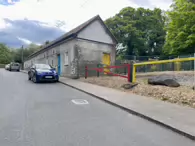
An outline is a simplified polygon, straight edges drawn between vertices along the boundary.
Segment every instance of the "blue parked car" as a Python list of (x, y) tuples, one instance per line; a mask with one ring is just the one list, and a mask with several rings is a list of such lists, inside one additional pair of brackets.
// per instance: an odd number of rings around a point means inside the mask
[(30, 69), (28, 72), (28, 80), (32, 80), (35, 84), (36, 83), (43, 81), (52, 81), (57, 82), (59, 81), (59, 77), (55, 69), (50, 66), (51, 65), (45, 64), (34, 64)]

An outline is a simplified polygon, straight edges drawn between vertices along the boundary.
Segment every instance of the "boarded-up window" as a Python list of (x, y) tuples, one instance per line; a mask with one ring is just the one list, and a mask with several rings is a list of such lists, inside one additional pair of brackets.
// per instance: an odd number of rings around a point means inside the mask
[(64, 59), (64, 65), (68, 65), (68, 52), (65, 52)]

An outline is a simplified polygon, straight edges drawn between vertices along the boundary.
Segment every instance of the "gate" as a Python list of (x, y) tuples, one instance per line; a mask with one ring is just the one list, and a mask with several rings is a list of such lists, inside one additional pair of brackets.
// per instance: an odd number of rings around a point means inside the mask
[[(93, 70), (94, 72), (95, 70), (98, 78), (100, 75), (100, 73), (106, 74), (107, 75), (116, 76), (120, 77), (125, 78), (129, 81), (127, 82), (132, 82), (132, 74), (133, 76), (132, 71), (133, 71), (132, 69), (132, 65), (128, 64), (122, 64), (124, 65), (116, 66), (106, 66), (108, 65), (101, 67), (93, 68), (89, 68), (86, 64), (85, 69), (85, 78), (86, 80), (88, 76), (88, 72)], [(127, 68), (127, 75), (125, 75), (114, 73), (109, 70), (114, 69), (118, 69), (120, 68)]]

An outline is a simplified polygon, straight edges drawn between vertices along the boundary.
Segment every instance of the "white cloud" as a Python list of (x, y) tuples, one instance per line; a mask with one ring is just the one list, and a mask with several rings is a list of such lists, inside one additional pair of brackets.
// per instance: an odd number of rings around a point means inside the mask
[[(60, 20), (60, 21), (64, 21), (66, 26), (65, 25), (66, 30), (69, 30), (90, 18), (98, 14), (104, 19), (105, 19), (114, 15), (118, 12), (123, 8), (127, 6), (135, 7), (139, 7), (139, 4), (135, 4), (135, 0), (72, 0), (67, 2), (66, 0), (21, 0), (21, 1), (14, 4), (15, 5), (6, 6), (0, 5), (0, 24), (1, 22), (0, 27), (5, 27), (2, 21), (2, 18), (8, 18), (12, 20), (15, 20), (27, 18), (31, 20), (36, 20), (44, 22), (46, 22), (50, 25), (55, 26), (57, 21)], [(166, 4), (170, 2), (170, 0), (165, 0), (164, 2), (161, 0), (149, 0), (150, 3), (154, 6), (161, 7), (159, 8), (167, 9), (169, 5)], [(9, 0), (10, 3), (12, 3), (12, 0)]]
[(12, 4), (13, 3), (12, 0), (7, 0), (9, 4)]
[(172, 0), (149, 0), (153, 7), (157, 7), (165, 10), (169, 9), (170, 6), (172, 2)]
[(4, 20), (0, 19), (0, 30), (5, 28), (8, 27), (9, 24), (6, 24)]
[(17, 38), (26, 44), (31, 44), (32, 42), (31, 41), (24, 38), (17, 37)]

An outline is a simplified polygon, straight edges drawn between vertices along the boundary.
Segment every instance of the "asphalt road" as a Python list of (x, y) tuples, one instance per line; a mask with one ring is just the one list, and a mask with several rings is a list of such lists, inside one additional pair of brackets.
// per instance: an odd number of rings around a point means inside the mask
[[(19, 72), (10, 72), (0, 68), (0, 146), (194, 146), (195, 142), (190, 140), (167, 129), (165, 129), (148, 121), (132, 115), (95, 98), (73, 89), (59, 83), (53, 83), (35, 84), (27, 80), (27, 75)], [(90, 104), (78, 105), (72, 102), (73, 99), (86, 99)]]

